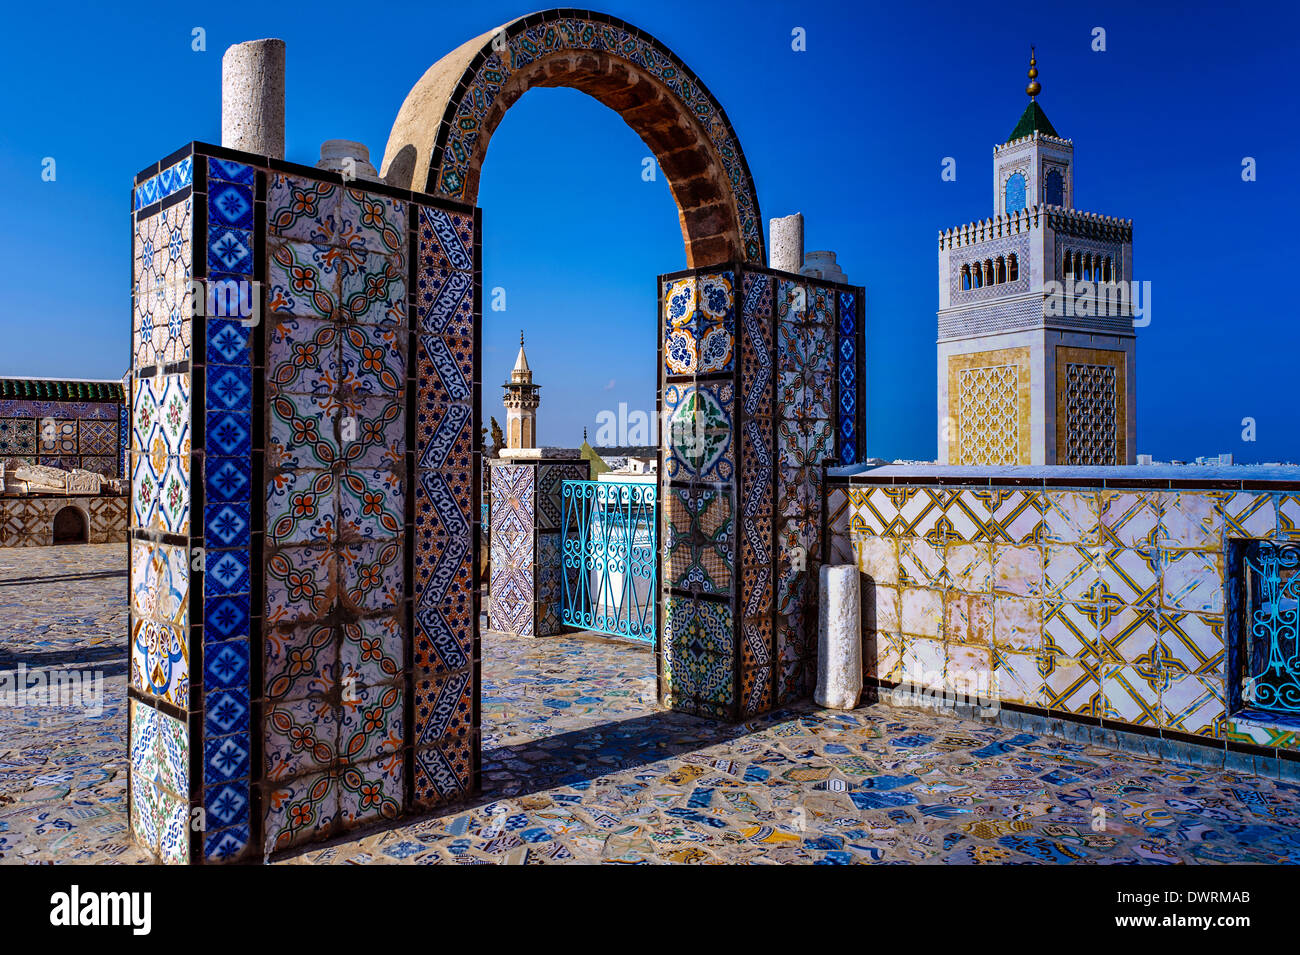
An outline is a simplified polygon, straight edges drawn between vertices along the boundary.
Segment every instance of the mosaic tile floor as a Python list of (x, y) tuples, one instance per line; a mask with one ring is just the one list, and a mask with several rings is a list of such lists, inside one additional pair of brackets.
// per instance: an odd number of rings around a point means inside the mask
[[(1185, 768), (924, 712), (873, 706), (842, 715), (805, 705), (744, 726), (726, 727), (653, 709), (653, 659), (644, 648), (581, 637), (524, 642), (489, 634), (484, 647), (485, 795), (448, 812), (292, 856), (290, 863), (800, 862), (1055, 863), (1277, 862), (1300, 858), (1300, 787), (1253, 777)], [(0, 667), (90, 665), (105, 671), (105, 709), (101, 716), (0, 708), (0, 861), (144, 861), (126, 841), (124, 728), (125, 588), (122, 545), (0, 551)]]

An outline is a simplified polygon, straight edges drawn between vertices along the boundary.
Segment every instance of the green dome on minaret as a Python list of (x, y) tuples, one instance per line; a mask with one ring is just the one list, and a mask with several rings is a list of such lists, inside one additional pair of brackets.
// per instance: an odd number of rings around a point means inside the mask
[(1038, 74), (1034, 49), (1031, 45), (1031, 61), (1028, 73), (1029, 81), (1026, 91), (1031, 100), (1008, 138), (1008, 143), (1031, 135), (1037, 132), (1057, 138), (1061, 138), (1036, 101), (1036, 96), (1041, 90), (1041, 85), (1037, 79)]

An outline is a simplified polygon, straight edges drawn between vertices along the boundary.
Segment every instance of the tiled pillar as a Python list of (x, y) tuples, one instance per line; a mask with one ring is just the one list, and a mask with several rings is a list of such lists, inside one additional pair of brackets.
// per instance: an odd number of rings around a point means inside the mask
[[(477, 787), (477, 457), (474, 440), (479, 273), (476, 211), (368, 183), (363, 190), (332, 173), (195, 144), (181, 158), (141, 174), (133, 211), (131, 638), (131, 820), (137, 841), (166, 861), (239, 862), (467, 795)], [(191, 296), (204, 305), (192, 318)]]
[(547, 636), (562, 632), (562, 583), (561, 560), (563, 530), (561, 489), (563, 480), (588, 480), (590, 465), (585, 459), (522, 459), (491, 460), (492, 527), (491, 542), (490, 625), (492, 629), (519, 637)]
[(665, 557), (661, 695), (674, 708), (726, 720), (747, 717), (810, 694), (815, 673), (816, 576), (820, 560), (821, 466), (860, 458), (862, 433), (862, 356), (861, 290), (772, 271), (736, 266), (661, 276), (663, 496), (662, 538)]
[(737, 467), (738, 453), (736, 437), (738, 358), (736, 318), (738, 271), (731, 268), (682, 273), (660, 279), (661, 339), (660, 439), (663, 450), (660, 545), (663, 556), (663, 621), (660, 648), (660, 696), (667, 705), (681, 711), (721, 719), (736, 719), (739, 705), (735, 600)]

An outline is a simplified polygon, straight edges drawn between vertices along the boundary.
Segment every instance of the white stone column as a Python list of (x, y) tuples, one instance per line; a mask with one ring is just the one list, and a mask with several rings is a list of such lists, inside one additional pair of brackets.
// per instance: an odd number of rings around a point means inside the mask
[(861, 647), (860, 581), (858, 569), (853, 565), (822, 565), (820, 573), (820, 613), (817, 684), (814, 696), (815, 702), (824, 707), (840, 709), (853, 709), (858, 705), (863, 682)]
[(237, 44), (227, 49), (222, 59), (222, 146), (280, 159), (284, 158), (285, 134), (285, 79), (286, 45), (281, 39), (262, 39)]
[(769, 266), (774, 269), (797, 274), (801, 271), (804, 260), (804, 224), (802, 214), (796, 213), (789, 216), (770, 219), (769, 226), (770, 240)]

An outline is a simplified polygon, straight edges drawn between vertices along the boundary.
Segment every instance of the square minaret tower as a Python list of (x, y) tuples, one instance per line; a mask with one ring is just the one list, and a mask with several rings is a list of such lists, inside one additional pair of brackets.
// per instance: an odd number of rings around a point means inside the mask
[(1059, 135), (1037, 102), (1036, 62), (1031, 59), (1028, 105), (1006, 143), (994, 147), (994, 216), (942, 232), (939, 237), (938, 384), (939, 462), (966, 465), (1025, 464), (1115, 465), (1135, 462), (1135, 339), (1130, 281), (1132, 274), (1132, 222), (1074, 209), (1073, 142)]

